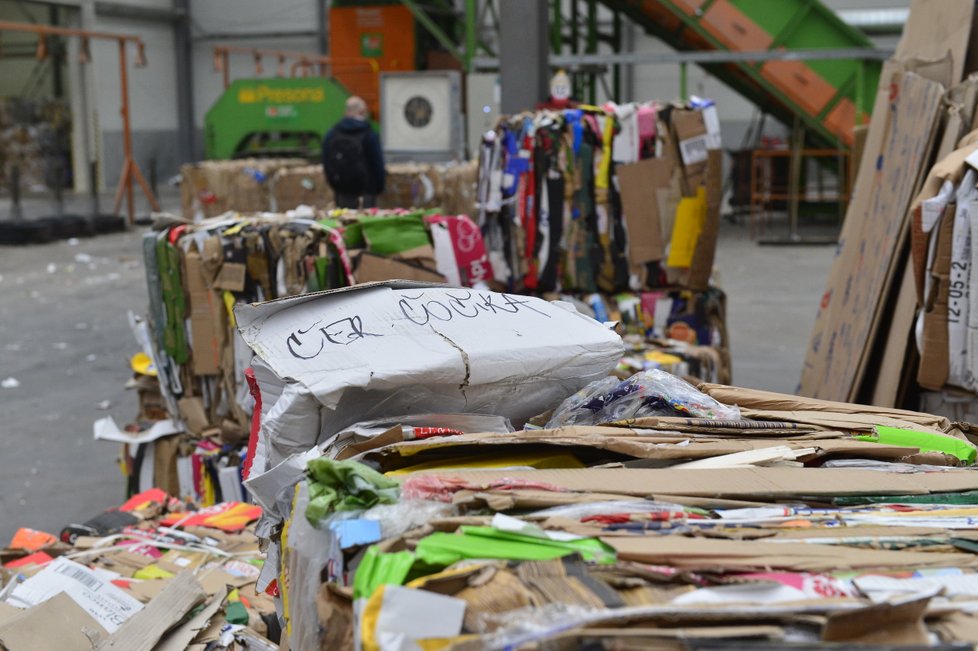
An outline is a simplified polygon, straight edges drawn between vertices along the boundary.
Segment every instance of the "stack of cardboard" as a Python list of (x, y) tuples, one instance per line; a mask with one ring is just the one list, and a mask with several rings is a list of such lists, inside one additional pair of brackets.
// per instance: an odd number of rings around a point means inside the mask
[(384, 193), (378, 197), (378, 205), (383, 208), (401, 208), (406, 207), (433, 208), (439, 206), (442, 198), (442, 178), (438, 166), (424, 163), (407, 162), (387, 164), (387, 175)]
[[(326, 181), (321, 165), (311, 164), (302, 159), (243, 159), (231, 161), (207, 161), (184, 165), (181, 170), (182, 215), (187, 220), (198, 221), (232, 211), (243, 212), (285, 212), (308, 206), (322, 211), (334, 207), (334, 193)], [(478, 163), (473, 162), (430, 164), (414, 163), (396, 163), (388, 165), (386, 190), (377, 198), (381, 208), (402, 208), (437, 209), (447, 215), (474, 215)]]
[(965, 75), (975, 70), (975, 48), (970, 47), (975, 8), (971, 0), (914, 0), (903, 35), (893, 58), (884, 67), (852, 199), (807, 353), (799, 389), (804, 395), (835, 400), (854, 400), (883, 406), (922, 405), (925, 410), (961, 416), (975, 412), (974, 405), (943, 391), (954, 386), (972, 393), (976, 388), (970, 373), (967, 306), (969, 291), (969, 197), (975, 182), (967, 158), (975, 149), (977, 79)]
[(66, 651), (90, 651), (94, 649), (119, 649), (151, 651), (279, 649), (280, 627), (273, 599), (254, 590), (264, 559), (253, 530), (260, 508), (240, 503), (225, 503), (206, 511), (190, 511), (158, 489), (135, 496), (117, 509), (110, 510), (84, 524), (67, 526), (59, 539), (43, 532), (21, 528), (7, 548), (0, 550), (0, 648), (9, 651), (56, 648)]
[(477, 160), (459, 163), (451, 163), (437, 166), (442, 178), (442, 188), (443, 196), (440, 206), (444, 213), (450, 215), (466, 215), (473, 216), (477, 214), (476, 199), (479, 166)]
[(321, 210), (327, 210), (335, 206), (335, 201), (332, 189), (327, 182), (321, 165), (305, 165), (281, 168), (273, 176), (270, 183), (271, 193), (271, 211), (284, 212), (295, 209), (301, 206), (309, 206)]
[(181, 191), (182, 213), (185, 219), (196, 221), (220, 215), (230, 210), (242, 212), (257, 212), (268, 211), (271, 207), (270, 180), (277, 171), (285, 167), (306, 165), (305, 159), (244, 159), (229, 161), (207, 161), (183, 165), (181, 169)]
[(444, 216), (416, 211), (318, 212), (308, 209), (290, 214), (226, 215), (191, 225), (175, 220), (159, 223), (159, 230), (144, 237), (144, 255), (150, 302), (148, 318), (133, 321), (133, 330), (144, 352), (134, 364), (132, 387), (139, 393), (140, 411), (135, 432), (117, 426), (109, 417), (95, 424), (96, 438), (123, 443), (130, 493), (156, 486), (207, 505), (226, 499), (240, 499), (242, 491), (238, 474), (255, 403), (244, 374), (253, 357), (235, 330), (232, 309), (236, 305), (397, 278), (469, 286), (483, 282), (488, 269), (479, 231), (466, 216)]
[(446, 648), (685, 648), (704, 640), (739, 647), (760, 643), (925, 645), (978, 641), (976, 544), (971, 532), (978, 507), (977, 453), (965, 426), (925, 413), (824, 401), (713, 384), (692, 386), (662, 371), (645, 371), (624, 381), (606, 377), (622, 351), (618, 337), (600, 324), (538, 299), (414, 284), (389, 283), (235, 309), (239, 330), (257, 356), (254, 365), (263, 406), (252, 432), (256, 452), (246, 485), (265, 512), (257, 530), (270, 541), (268, 560), (257, 587), (278, 589), (293, 648)]

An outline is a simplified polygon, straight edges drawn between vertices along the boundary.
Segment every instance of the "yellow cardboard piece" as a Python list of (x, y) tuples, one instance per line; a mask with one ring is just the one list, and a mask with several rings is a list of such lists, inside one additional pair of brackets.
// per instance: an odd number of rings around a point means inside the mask
[(687, 268), (691, 265), (695, 251), (696, 245), (706, 217), (706, 207), (705, 188), (701, 186), (697, 190), (696, 197), (682, 197), (676, 209), (676, 215), (667, 262), (668, 267)]
[(223, 301), (229, 316), (229, 323), (232, 328), (236, 328), (236, 322), (233, 310), (236, 300), (233, 294), (229, 291), (225, 290), (222, 295)]
[(175, 577), (174, 573), (165, 570), (154, 564), (145, 567), (138, 570), (133, 574), (133, 578), (142, 580), (165, 579)]

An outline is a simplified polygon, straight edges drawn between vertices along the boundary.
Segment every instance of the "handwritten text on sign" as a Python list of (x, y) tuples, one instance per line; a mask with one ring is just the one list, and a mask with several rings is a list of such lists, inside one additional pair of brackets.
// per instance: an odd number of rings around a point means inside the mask
[[(515, 314), (529, 310), (550, 319), (549, 314), (532, 306), (533, 300), (526, 297), (461, 290), (457, 293), (449, 292), (440, 293), (438, 298), (433, 298), (424, 291), (414, 295), (402, 295), (397, 304), (399, 312), (409, 321), (419, 327), (439, 322), (448, 322), (457, 319), (482, 319)], [(293, 357), (305, 360), (313, 359), (323, 352), (328, 344), (344, 346), (365, 339), (384, 335), (366, 330), (362, 319), (358, 314), (323, 325), (318, 321), (308, 327), (291, 332), (286, 340), (287, 348)]]

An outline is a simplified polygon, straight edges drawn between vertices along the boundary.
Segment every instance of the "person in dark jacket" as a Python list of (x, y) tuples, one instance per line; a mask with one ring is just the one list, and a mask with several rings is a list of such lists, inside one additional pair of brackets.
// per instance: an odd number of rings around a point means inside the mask
[(334, 191), (337, 208), (356, 208), (363, 207), (375, 207), (377, 196), (383, 192), (386, 174), (380, 140), (369, 123), (367, 105), (361, 97), (353, 96), (346, 100), (345, 117), (326, 134), (322, 147), (322, 162), (326, 179)]

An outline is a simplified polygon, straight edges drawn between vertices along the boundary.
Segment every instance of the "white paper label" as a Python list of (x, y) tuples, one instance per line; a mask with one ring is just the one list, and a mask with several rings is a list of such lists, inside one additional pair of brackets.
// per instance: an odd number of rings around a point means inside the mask
[(708, 134), (704, 134), (684, 140), (679, 143), (682, 160), (685, 165), (692, 165), (706, 160), (708, 153), (710, 139)]
[(112, 584), (99, 578), (93, 570), (73, 561), (60, 557), (53, 561), (37, 574), (15, 587), (8, 601), (11, 605), (28, 608), (43, 602), (59, 593), (64, 592), (111, 634), (130, 617), (144, 607), (139, 601)]

